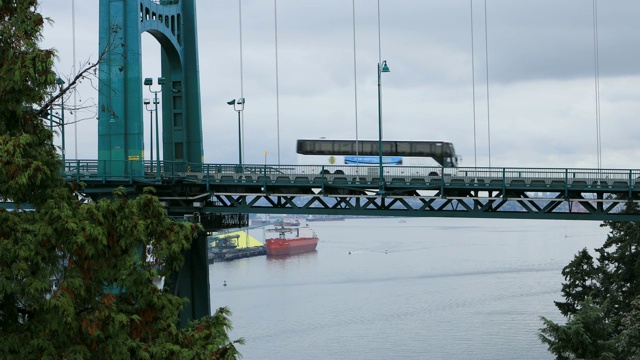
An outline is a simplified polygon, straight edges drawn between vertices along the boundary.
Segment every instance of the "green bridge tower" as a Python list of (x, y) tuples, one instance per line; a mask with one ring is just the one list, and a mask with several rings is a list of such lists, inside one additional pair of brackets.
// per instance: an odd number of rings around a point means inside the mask
[[(200, 95), (195, 0), (100, 0), (99, 29), (100, 51), (104, 54), (99, 67), (99, 87), (98, 146), (99, 174), (107, 176), (142, 175), (144, 155), (143, 96), (141, 33), (148, 32), (161, 44), (161, 75), (165, 83), (159, 86), (157, 77), (153, 79), (154, 89), (161, 89), (162, 126), (163, 162), (189, 163), (192, 167), (203, 163), (202, 125), (200, 105)], [(150, 171), (168, 171), (171, 169), (160, 169), (159, 161)], [(184, 171), (176, 168), (170, 170)]]
[[(98, 174), (105, 177), (140, 176), (146, 171), (155, 172), (159, 187), (166, 189), (160, 176), (162, 172), (186, 171), (189, 165), (196, 172), (203, 159), (202, 123), (201, 119), (195, 0), (99, 0), (99, 45), (102, 56), (99, 64), (98, 141)], [(161, 74), (153, 79), (153, 91), (161, 89), (162, 128), (163, 160), (161, 168), (159, 152), (157, 157), (158, 161), (145, 169), (144, 163), (143, 90), (148, 84), (142, 77), (142, 65), (141, 36), (145, 31), (150, 34), (161, 44)], [(180, 271), (167, 282), (173, 293), (189, 299), (181, 314), (181, 324), (186, 325), (188, 321), (211, 314), (209, 288), (206, 233), (202, 232), (185, 256), (185, 262)], [(172, 163), (172, 169), (167, 169), (168, 163)]]

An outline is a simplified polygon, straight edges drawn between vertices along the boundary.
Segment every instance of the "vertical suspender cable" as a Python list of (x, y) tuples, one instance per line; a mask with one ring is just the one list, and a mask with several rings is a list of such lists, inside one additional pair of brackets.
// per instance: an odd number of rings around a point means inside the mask
[(352, 0), (352, 17), (353, 39), (353, 61), (354, 83), (354, 97), (355, 119), (355, 133), (356, 155), (356, 164), (360, 163), (359, 162), (359, 145), (358, 122), (358, 108), (357, 85), (357, 72), (356, 49), (356, 28), (355, 5), (355, 0)]
[(378, 0), (377, 3), (377, 8), (378, 36), (378, 49), (379, 55), (378, 64), (381, 64), (382, 60), (381, 59), (381, 43), (380, 16), (380, 0)]
[(470, 26), (471, 28), (471, 56), (472, 64), (471, 62), (472, 78), (472, 91), (473, 113), (473, 129), (474, 151), (474, 167), (477, 167), (477, 142), (476, 119), (476, 104), (475, 81), (475, 70), (474, 47), (474, 33), (473, 10), (473, 0), (470, 0), (470, 4), (471, 22)]
[(489, 56), (488, 49), (487, 12), (487, 4), (486, 0), (484, 0), (485, 29), (485, 37), (486, 71), (486, 81), (487, 103), (487, 113), (488, 135), (488, 147), (489, 167), (491, 167), (491, 140), (490, 117), (490, 109), (489, 76)]
[(595, 109), (597, 152), (597, 166), (599, 170), (602, 166), (601, 151), (601, 132), (600, 109), (599, 73), (599, 53), (597, 11), (597, 0), (593, 0), (593, 25), (594, 33), (593, 31), (594, 41), (594, 68), (595, 90)]
[[(243, 89), (243, 54), (242, 31), (242, 8), (241, 4), (242, 0), (238, 0), (239, 8), (239, 35), (240, 57), (240, 98), (244, 98)], [(242, 139), (244, 139), (244, 111), (240, 111), (241, 117)], [(244, 141), (242, 141), (242, 163), (245, 163), (244, 159), (245, 149)]]
[[(378, 64), (378, 77), (380, 77), (380, 73), (381, 69), (380, 68), (382, 64), (381, 55), (381, 28), (380, 23), (381, 25), (380, 18), (380, 0), (378, 0), (377, 5), (378, 39), (378, 51), (379, 55)], [(379, 121), (379, 138), (381, 142), (383, 137), (383, 132), (382, 121)], [(380, 78), (378, 78), (378, 88), (379, 104), (381, 101), (381, 93)], [(379, 160), (382, 162), (382, 159)]]
[[(246, 100), (244, 100), (243, 85), (243, 54), (242, 49), (243, 51), (242, 34), (242, 8), (241, 4), (242, 0), (238, 0), (239, 8), (239, 36), (240, 58), (240, 98), (242, 98), (244, 102), (242, 106), (246, 105)], [(244, 111), (240, 111), (241, 121), (241, 139), (245, 139), (244, 132)], [(245, 164), (244, 158), (245, 154), (245, 141), (241, 141), (242, 151), (242, 164)], [(247, 221), (247, 227), (249, 225)], [(248, 237), (248, 231), (247, 234)]]
[[(72, 0), (72, 42), (73, 46), (72, 53), (73, 62), (72, 71), (73, 76), (77, 75), (76, 74), (76, 41), (75, 18), (75, 0)], [(73, 113), (74, 117), (74, 144), (75, 158), (78, 159), (78, 148), (77, 111), (77, 91), (74, 90), (73, 95), (73, 107), (74, 109)]]
[(276, 88), (276, 120), (277, 124), (276, 128), (277, 132), (277, 164), (280, 165), (280, 133), (279, 110), (279, 77), (278, 54), (278, 33), (277, 10), (277, 0), (274, 0), (274, 12), (275, 34), (275, 66)]

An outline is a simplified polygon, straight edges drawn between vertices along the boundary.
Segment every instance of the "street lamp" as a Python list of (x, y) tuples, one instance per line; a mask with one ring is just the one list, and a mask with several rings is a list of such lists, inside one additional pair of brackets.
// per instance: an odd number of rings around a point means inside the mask
[(159, 102), (158, 97), (158, 93), (162, 93), (162, 87), (165, 83), (165, 77), (158, 77), (157, 82), (160, 86), (160, 90), (154, 91), (150, 88), (153, 84), (153, 78), (145, 78), (144, 85), (148, 86), (150, 92), (154, 94), (154, 100), (153, 102), (155, 106), (155, 112), (156, 134), (156, 151), (157, 155), (156, 172), (156, 178), (160, 177), (160, 163), (159, 140), (159, 136), (158, 113), (158, 106)]
[(379, 192), (384, 194), (383, 164), (382, 139), (382, 106), (381, 83), (381, 74), (384, 72), (390, 72), (389, 68), (385, 59), (382, 64), (378, 63), (377, 71), (378, 79), (378, 130), (378, 139), (379, 161)]
[(238, 99), (234, 99), (227, 102), (228, 105), (233, 105), (235, 110), (238, 114), (238, 133), (239, 153), (239, 169), (242, 170), (242, 146), (241, 117), (241, 113), (244, 108), (245, 100), (243, 97)]
[(150, 162), (152, 168), (153, 166), (153, 118), (153, 114), (154, 110), (152, 107), (150, 110), (149, 106), (151, 102), (149, 98), (144, 98), (143, 102), (145, 106), (146, 110), (150, 112), (150, 137), (149, 135), (150, 141)]

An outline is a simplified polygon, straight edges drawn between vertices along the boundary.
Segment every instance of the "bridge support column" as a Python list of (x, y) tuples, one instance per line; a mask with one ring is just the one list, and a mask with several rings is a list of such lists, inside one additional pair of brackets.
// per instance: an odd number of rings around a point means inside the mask
[(199, 231), (198, 236), (193, 242), (190, 250), (185, 253), (185, 262), (179, 272), (172, 277), (172, 282), (168, 285), (175, 296), (188, 298), (189, 302), (184, 306), (180, 316), (180, 326), (185, 327), (190, 321), (211, 315), (209, 271), (208, 254), (209, 245), (206, 233), (231, 228), (240, 228), (248, 226), (248, 214), (199, 214), (191, 220), (201, 224), (204, 231)]
[(183, 266), (177, 275), (174, 292), (177, 296), (189, 298), (189, 302), (185, 304), (180, 315), (180, 322), (182, 327), (185, 327), (190, 321), (211, 315), (209, 274), (208, 253), (208, 245), (206, 233), (200, 230), (198, 236), (193, 242), (191, 248), (185, 255), (185, 261)]

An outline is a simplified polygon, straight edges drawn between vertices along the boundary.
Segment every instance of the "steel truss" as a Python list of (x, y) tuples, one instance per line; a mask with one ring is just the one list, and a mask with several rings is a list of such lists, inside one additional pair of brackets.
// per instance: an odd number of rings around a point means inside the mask
[[(343, 215), (368, 216), (429, 217), (499, 218), (522, 219), (543, 219), (640, 221), (640, 216), (625, 214), (623, 210), (629, 201), (619, 195), (599, 193), (574, 193), (568, 198), (561, 192), (549, 193), (544, 197), (534, 197), (530, 193), (512, 191), (504, 195), (498, 192), (478, 193), (465, 196), (445, 196), (439, 192), (425, 197), (419, 194), (390, 196), (372, 195), (307, 194), (205, 193), (198, 197), (207, 201), (196, 202), (197, 211), (208, 213), (254, 213), (277, 214)], [(174, 206), (181, 206), (174, 202)]]

